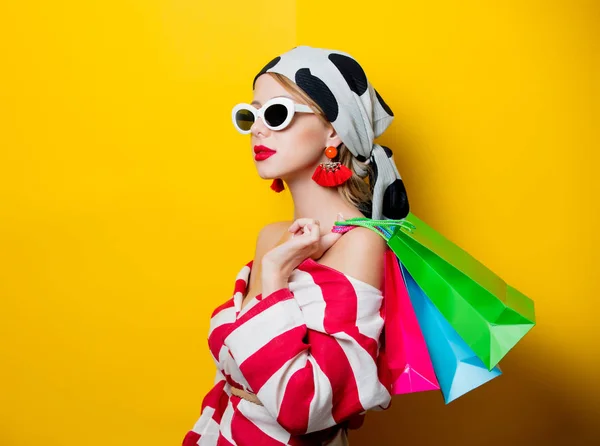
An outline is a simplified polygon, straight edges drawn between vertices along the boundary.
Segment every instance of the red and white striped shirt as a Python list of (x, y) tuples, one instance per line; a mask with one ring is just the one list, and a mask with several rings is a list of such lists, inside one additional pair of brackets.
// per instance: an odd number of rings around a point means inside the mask
[[(381, 289), (308, 258), (295, 269), (288, 280), (288, 287), (279, 289), (266, 296), (258, 295), (240, 309), (246, 291), (253, 261), (245, 265), (237, 275), (232, 298), (214, 310), (211, 318), (208, 342), (217, 370), (214, 386), (204, 398), (199, 419), (183, 439), (183, 446), (236, 445), (318, 445), (349, 425), (360, 425), (367, 409), (386, 410), (392, 400), (381, 365), (380, 338), (384, 323)], [(231, 394), (231, 386), (256, 394), (263, 407)]]

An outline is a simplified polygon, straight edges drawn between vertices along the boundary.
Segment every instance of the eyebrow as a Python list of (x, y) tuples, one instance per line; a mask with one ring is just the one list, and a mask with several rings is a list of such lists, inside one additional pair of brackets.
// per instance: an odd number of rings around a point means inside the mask
[[(291, 97), (287, 95), (279, 95), (274, 97), (270, 99), (272, 99), (276, 97), (285, 97), (293, 100), (294, 98)], [(255, 104), (260, 106), (261, 105), (259, 101), (254, 100), (254, 101), (251, 102), (251, 105), (255, 105)]]

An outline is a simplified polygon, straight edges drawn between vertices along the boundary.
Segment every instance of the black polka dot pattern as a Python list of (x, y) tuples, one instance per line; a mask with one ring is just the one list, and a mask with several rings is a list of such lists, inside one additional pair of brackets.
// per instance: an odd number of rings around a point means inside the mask
[(320, 79), (312, 75), (309, 68), (304, 68), (297, 71), (295, 77), (296, 84), (306, 92), (321, 108), (330, 122), (336, 121), (338, 114), (338, 103), (328, 86)]
[(263, 74), (269, 69), (273, 67), (281, 60), (281, 56), (277, 56), (264, 66), (258, 74), (254, 77), (252, 85), (252, 88), (254, 91), (256, 80), (259, 76)]
[(359, 96), (363, 95), (367, 89), (368, 85), (366, 76), (363, 69), (358, 63), (358, 62), (344, 55), (332, 53), (328, 57), (331, 61), (338, 69), (346, 81), (350, 89)]
[(397, 179), (385, 189), (382, 206), (382, 212), (387, 218), (394, 219), (403, 219), (409, 212), (409, 207), (406, 190), (403, 182), (401, 179)]
[(379, 102), (382, 107), (390, 116), (394, 116), (394, 115), (391, 109), (385, 102), (379, 94), (376, 89), (374, 89), (376, 96)]

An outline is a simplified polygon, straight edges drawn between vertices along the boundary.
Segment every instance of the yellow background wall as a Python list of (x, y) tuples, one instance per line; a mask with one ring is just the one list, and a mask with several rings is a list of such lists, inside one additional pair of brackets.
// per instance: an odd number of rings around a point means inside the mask
[(287, 193), (276, 194), (256, 175), (247, 138), (236, 133), (229, 120), (232, 105), (252, 98), (251, 81), (256, 72), (273, 57), (299, 44), (339, 49), (353, 54), (396, 115), (395, 122), (378, 141), (391, 147), (408, 190), (412, 211), (535, 300), (539, 324), (502, 362), (504, 375), (446, 407), (438, 392), (395, 397), (392, 410), (369, 414), (363, 429), (352, 433), (352, 444), (560, 445), (588, 444), (599, 437), (600, 393), (597, 322), (599, 313), (598, 158), (597, 111), (598, 4), (592, 1), (414, 2), (279, 1), (231, 2), (140, 0), (92, 2), (20, 0), (0, 3), (0, 446), (177, 445), (194, 422), (215, 373), (205, 341), (210, 311), (231, 295), (235, 273), (252, 257), (257, 230), (268, 221), (292, 218), (292, 204)]

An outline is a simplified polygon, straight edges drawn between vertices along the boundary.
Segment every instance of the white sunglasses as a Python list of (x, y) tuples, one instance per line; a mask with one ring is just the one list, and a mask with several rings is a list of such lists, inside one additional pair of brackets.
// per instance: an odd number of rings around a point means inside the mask
[(291, 122), (295, 112), (315, 113), (308, 105), (294, 103), (293, 100), (285, 97), (277, 97), (269, 100), (259, 109), (249, 104), (241, 103), (234, 106), (232, 112), (232, 120), (235, 127), (241, 134), (247, 134), (251, 132), (251, 127), (258, 118), (263, 118), (264, 125), (274, 131), (281, 130), (287, 127)]

